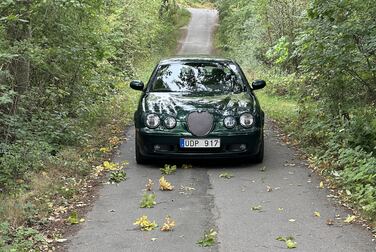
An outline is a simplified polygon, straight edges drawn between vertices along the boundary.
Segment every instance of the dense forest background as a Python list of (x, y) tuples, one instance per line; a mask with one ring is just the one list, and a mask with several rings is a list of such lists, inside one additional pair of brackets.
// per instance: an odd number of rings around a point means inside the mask
[(247, 67), (250, 79), (263, 78), (267, 80), (268, 86), (263, 93), (259, 93), (262, 106), (270, 117), (279, 121), (287, 133), (307, 151), (311, 163), (321, 173), (331, 178), (333, 188), (340, 186), (343, 198), (356, 203), (356, 207), (367, 214), (371, 219), (375, 219), (376, 213), (376, 60), (376, 2), (371, 0), (352, 1), (298, 0), (215, 0), (220, 13), (220, 25), (218, 33), (218, 46), (223, 54), (234, 58)]
[[(86, 194), (83, 190), (87, 185), (87, 180), (96, 175), (95, 167), (110, 157), (113, 149), (120, 143), (125, 125), (132, 117), (138, 95), (128, 88), (129, 82), (132, 78), (147, 79), (158, 59), (174, 52), (177, 40), (180, 35), (179, 27), (187, 23), (189, 19), (189, 13), (179, 7), (174, 0), (108, 0), (5, 0), (0, 2), (0, 250), (24, 251), (48, 249), (45, 238), (39, 233), (52, 221), (45, 219), (59, 207), (66, 208), (76, 196)], [(112, 167), (111, 163), (103, 169)]]

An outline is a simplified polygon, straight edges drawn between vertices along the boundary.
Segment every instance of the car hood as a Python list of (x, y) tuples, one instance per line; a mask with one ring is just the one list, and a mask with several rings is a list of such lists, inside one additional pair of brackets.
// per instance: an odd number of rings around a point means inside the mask
[(184, 119), (186, 115), (193, 111), (207, 111), (211, 113), (216, 117), (222, 117), (228, 115), (234, 115), (248, 111), (253, 113), (256, 108), (256, 99), (250, 94), (245, 92), (237, 94), (215, 95), (190, 94), (184, 93), (165, 93), (151, 92), (146, 94), (143, 100), (143, 110), (147, 113), (155, 113), (165, 115), (171, 115), (176, 117), (179, 119)]

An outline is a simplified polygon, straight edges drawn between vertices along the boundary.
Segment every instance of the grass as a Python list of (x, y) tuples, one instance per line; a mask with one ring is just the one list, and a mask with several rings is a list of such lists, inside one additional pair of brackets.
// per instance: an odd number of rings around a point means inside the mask
[(256, 95), (259, 100), (262, 108), (265, 112), (267, 117), (271, 118), (283, 123), (288, 122), (292, 120), (296, 120), (298, 116), (298, 105), (295, 100), (284, 97), (274, 96), (270, 95), (264, 91), (255, 91)]
[(214, 3), (208, 0), (178, 0), (178, 3), (183, 6), (195, 8), (206, 8), (211, 9), (215, 7)]

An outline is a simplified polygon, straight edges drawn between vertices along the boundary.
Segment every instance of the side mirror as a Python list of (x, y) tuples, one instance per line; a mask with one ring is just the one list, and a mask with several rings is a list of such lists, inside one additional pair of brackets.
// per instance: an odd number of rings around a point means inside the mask
[(144, 83), (142, 81), (138, 80), (133, 80), (132, 82), (131, 80), (130, 86), (132, 89), (137, 90), (143, 90), (144, 88)]
[(252, 84), (252, 89), (255, 90), (261, 89), (265, 87), (266, 86), (266, 82), (263, 80), (255, 80)]

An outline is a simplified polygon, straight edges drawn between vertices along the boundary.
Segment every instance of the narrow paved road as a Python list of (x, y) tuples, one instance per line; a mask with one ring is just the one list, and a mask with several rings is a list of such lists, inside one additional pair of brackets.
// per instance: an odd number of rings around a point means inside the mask
[[(266, 150), (264, 163), (260, 165), (228, 165), (218, 164), (208, 167), (195, 165), (193, 169), (178, 170), (176, 174), (167, 177), (176, 186), (173, 192), (159, 192), (155, 186), (158, 204), (152, 209), (140, 209), (139, 204), (147, 179), (151, 177), (157, 184), (160, 176), (159, 166), (140, 166), (135, 163), (134, 152), (134, 127), (126, 132), (127, 142), (120, 147), (116, 161), (129, 160), (128, 179), (118, 185), (105, 185), (101, 190), (97, 201), (78, 234), (70, 238), (68, 251), (182, 251), (286, 251), (284, 242), (275, 240), (277, 236), (294, 236), (298, 244), (296, 251), (376, 251), (371, 234), (359, 225), (344, 225), (343, 220), (349, 213), (326, 196), (330, 193), (324, 189), (319, 189), (319, 178), (312, 174), (303, 161), (298, 158), (297, 153), (281, 142), (277, 134), (268, 122), (266, 126)], [(217, 21), (217, 15), (215, 11), (191, 9), (192, 17), (188, 32), (179, 54), (193, 54), (212, 53), (212, 32)], [(134, 220), (144, 214), (162, 224), (165, 216), (170, 215), (178, 222), (175, 231), (164, 233), (158, 230), (143, 232), (136, 230), (132, 224)], [(218, 245), (211, 248), (199, 248), (195, 242), (201, 237), (204, 231), (213, 227), (218, 230)], [(219, 178), (219, 174), (225, 171), (232, 173), (234, 178), (227, 180)], [(331, 226), (326, 225), (326, 219), (335, 219), (336, 215), (342, 216), (342, 220), (335, 220), (335, 224)], [(262, 205), (261, 211), (252, 211), (251, 207)], [(192, 187), (196, 190), (186, 191), (180, 186)], [(320, 212), (322, 217), (314, 217), (314, 211)], [(273, 189), (270, 193), (266, 190), (268, 186)]]

